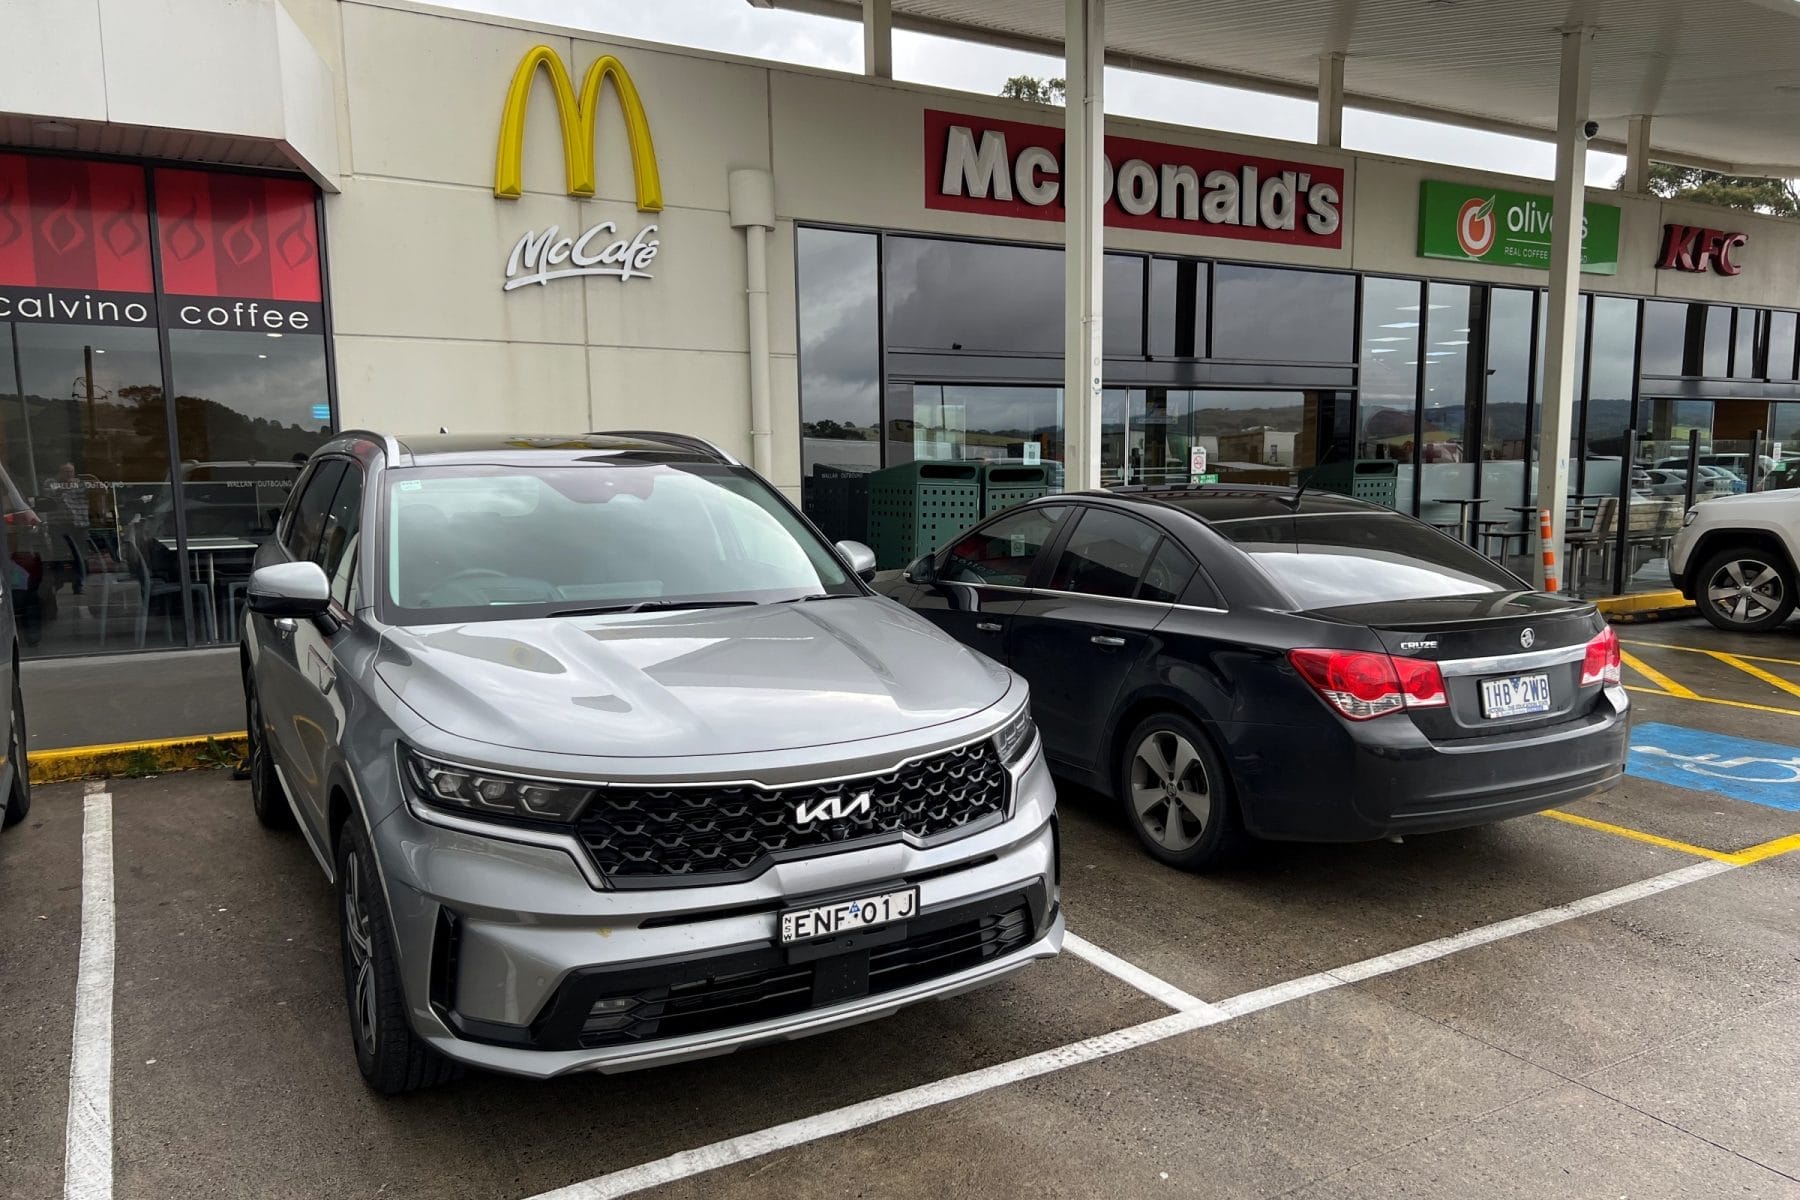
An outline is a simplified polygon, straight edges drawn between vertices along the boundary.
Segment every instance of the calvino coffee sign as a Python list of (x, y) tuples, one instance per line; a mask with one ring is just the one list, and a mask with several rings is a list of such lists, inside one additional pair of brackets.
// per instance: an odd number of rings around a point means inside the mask
[[(1345, 198), (1344, 171), (1338, 167), (1110, 135), (1105, 138), (1104, 219), (1106, 226), (1328, 248), (1341, 248)], [(1060, 128), (927, 109), (924, 113), (925, 207), (1049, 221), (1063, 220), (1064, 131)]]

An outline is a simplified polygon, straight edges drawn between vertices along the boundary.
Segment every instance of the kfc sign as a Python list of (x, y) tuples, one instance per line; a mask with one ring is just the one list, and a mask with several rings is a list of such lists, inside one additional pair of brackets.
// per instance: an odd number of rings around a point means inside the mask
[(1747, 243), (1747, 233), (1670, 223), (1664, 225), (1664, 238), (1657, 268), (1699, 273), (1711, 269), (1722, 275), (1735, 277), (1742, 269), (1733, 259), (1733, 252)]
[[(1340, 168), (1115, 136), (1105, 137), (1104, 220), (1107, 226), (1332, 248), (1342, 246), (1344, 171)], [(1063, 220), (1061, 192), (1063, 129), (938, 111), (924, 111), (925, 207), (1051, 221)]]

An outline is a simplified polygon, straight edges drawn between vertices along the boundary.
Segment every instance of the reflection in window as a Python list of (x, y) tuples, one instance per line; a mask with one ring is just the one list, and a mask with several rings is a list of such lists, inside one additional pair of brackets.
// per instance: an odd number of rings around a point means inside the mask
[(1602, 296), (1593, 298), (1593, 349), (1589, 360), (1584, 424), (1586, 443), (1579, 460), (1577, 485), (1580, 492), (1592, 496), (1619, 494), (1620, 464), (1626, 452), (1632, 413), (1632, 391), (1636, 374), (1637, 300)]
[(1642, 372), (1648, 375), (1726, 377), (1732, 342), (1731, 329), (1732, 309), (1725, 306), (1647, 300), (1645, 304)]
[(1211, 308), (1213, 327), (1213, 356), (1224, 359), (1346, 363), (1354, 360), (1355, 277), (1351, 275), (1216, 263)]
[[(1358, 461), (1383, 460), (1396, 463), (1392, 507), (1413, 512), (1413, 472), (1416, 464), (1419, 322), (1422, 287), (1418, 281), (1365, 277), (1363, 294), (1359, 410), (1356, 455)], [(1367, 472), (1372, 479), (1378, 472), (1372, 468)]]
[[(186, 534), (197, 599), (205, 604), (201, 629), (219, 640), (235, 640), (231, 619), (238, 609), (256, 550), (273, 535), (276, 520), (306, 458), (330, 435), (330, 409), (326, 401), (325, 350), (321, 337), (185, 330), (169, 332)], [(157, 535), (173, 548), (173, 528)]]
[(1690, 320), (1700, 315), (1704, 321), (1701, 369), (1695, 373), (1708, 377), (1726, 377), (1729, 373), (1729, 358), (1731, 347), (1733, 309), (1723, 305), (1703, 306), (1695, 305), (1690, 311)]
[(1796, 318), (1795, 312), (1777, 311), (1770, 314), (1767, 336), (1766, 362), (1767, 378), (1777, 381), (1792, 381), (1795, 377)]
[(1730, 366), (1730, 377), (1742, 379), (1761, 377), (1755, 359), (1757, 341), (1757, 331), (1761, 314), (1758, 310), (1747, 308), (1737, 308), (1735, 314), (1733, 348)]
[(1064, 511), (1062, 507), (1038, 506), (1007, 515), (975, 532), (966, 535), (949, 549), (939, 569), (939, 578), (950, 581), (1007, 586), (1023, 586), (1029, 575), (1035, 557), (1054, 532)]
[(1149, 308), (1147, 319), (1148, 353), (1155, 358), (1180, 358), (1205, 357), (1205, 336), (1207, 314), (1207, 264), (1195, 260), (1156, 258), (1150, 264)]
[(1464, 512), (1453, 501), (1475, 496), (1474, 456), (1468, 444), (1468, 408), (1479, 395), (1479, 378), (1471, 389), (1471, 363), (1481, 361), (1470, 354), (1471, 330), (1477, 327), (1479, 292), (1465, 284), (1428, 283), (1420, 358), (1424, 367), (1426, 384), (1422, 414), (1421, 469), (1421, 519), (1443, 525), (1460, 523)]
[[(1483, 456), (1486, 460), (1523, 461), (1528, 432), (1526, 417), (1530, 391), (1532, 343), (1535, 330), (1532, 292), (1494, 287), (1489, 296), (1487, 354), (1487, 376), (1482, 425)], [(1445, 344), (1434, 339), (1433, 347)]]
[(877, 235), (800, 227), (796, 233), (801, 430), (802, 497), (804, 510), (830, 538), (868, 541), (865, 474), (880, 468), (880, 349)]
[(1052, 489), (1062, 484), (1063, 440), (1062, 392), (1060, 388), (934, 384), (918, 384), (911, 389), (912, 421), (896, 419), (889, 435), (901, 453), (890, 454), (890, 462), (960, 460), (1041, 464), (1049, 468)]
[(1161, 535), (1159, 530), (1136, 519), (1106, 510), (1089, 509), (1082, 514), (1061, 556), (1049, 586), (1056, 590), (1119, 598), (1132, 598)]

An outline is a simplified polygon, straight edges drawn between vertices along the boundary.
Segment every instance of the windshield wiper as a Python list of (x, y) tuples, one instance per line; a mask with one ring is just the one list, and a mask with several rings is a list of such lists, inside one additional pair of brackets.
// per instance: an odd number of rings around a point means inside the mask
[(554, 610), (548, 615), (553, 617), (595, 615), (615, 613), (631, 613), (660, 610), (697, 609), (754, 606), (757, 602), (748, 600), (647, 600), (625, 604), (569, 608)]
[(837, 593), (823, 592), (794, 597), (774, 603), (786, 604), (844, 598), (855, 598), (861, 593), (849, 592)]

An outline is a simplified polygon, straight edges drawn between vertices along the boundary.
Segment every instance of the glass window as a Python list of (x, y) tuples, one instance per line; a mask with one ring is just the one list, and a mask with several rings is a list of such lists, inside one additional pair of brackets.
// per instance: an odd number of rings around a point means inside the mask
[(1356, 280), (1353, 275), (1216, 263), (1210, 309), (1213, 325), (1213, 356), (1225, 359), (1346, 363), (1354, 361), (1354, 319)]
[(328, 458), (320, 461), (316, 468), (308, 474), (304, 486), (296, 499), (282, 538), (282, 546), (294, 561), (320, 561), (323, 536), (333, 499), (347, 467), (343, 459)]
[(1586, 441), (1580, 459), (1578, 491), (1589, 496), (1619, 495), (1620, 465), (1626, 452), (1632, 417), (1632, 393), (1636, 378), (1637, 300), (1601, 296), (1593, 298), (1593, 345), (1589, 360), (1584, 428)]
[(1418, 356), (1422, 286), (1418, 281), (1369, 277), (1363, 280), (1362, 333), (1360, 352), (1358, 427), (1355, 453), (1358, 460), (1384, 460), (1398, 463), (1393, 505), (1410, 513), (1413, 508), (1413, 475), (1417, 456), (1415, 418), (1418, 402)]
[[(1060, 356), (1063, 351), (1064, 262), (1061, 248), (890, 235), (885, 242), (885, 281), (889, 347), (902, 350), (962, 351)], [(1143, 259), (1137, 255), (1107, 254), (1103, 282), (1103, 345), (1107, 354), (1133, 355), (1142, 354)]]
[(1646, 375), (1677, 376), (1685, 374), (1684, 367), (1689, 326), (1689, 306), (1682, 303), (1651, 300), (1644, 303), (1642, 370)]
[(410, 621), (484, 620), (659, 606), (694, 607), (761, 603), (821, 593), (853, 594), (857, 591), (832, 554), (759, 479), (740, 469), (711, 464), (683, 465), (550, 464), (512, 467), (483, 466), (418, 468), (389, 472), (387, 595)]
[(1738, 308), (1735, 312), (1733, 348), (1730, 366), (1730, 377), (1742, 379), (1761, 378), (1761, 373), (1756, 362), (1757, 336), (1761, 315), (1758, 309)]
[(1795, 377), (1796, 313), (1777, 310), (1771, 314), (1768, 328), (1766, 361), (1767, 365), (1767, 379), (1787, 382)]
[(1134, 518), (1102, 509), (1084, 510), (1060, 558), (1050, 585), (1052, 589), (1100, 596), (1132, 598), (1157, 543), (1162, 536), (1158, 529)]
[(966, 535), (950, 547), (938, 568), (938, 577), (947, 581), (1020, 587), (1025, 584), (1037, 555), (1053, 535), (1065, 509), (1060, 506), (1038, 506), (1009, 513)]
[(1702, 358), (1700, 374), (1707, 377), (1726, 377), (1729, 372), (1729, 358), (1732, 342), (1732, 326), (1733, 308), (1721, 305), (1705, 306)]
[(1204, 357), (1207, 304), (1207, 272), (1205, 262), (1157, 258), (1151, 260), (1148, 322), (1149, 355), (1156, 358), (1181, 358)]
[(1480, 293), (1466, 284), (1429, 283), (1420, 358), (1426, 374), (1420, 452), (1421, 519), (1438, 524), (1460, 523), (1464, 512), (1454, 501), (1475, 496), (1476, 485), (1468, 419), (1471, 396), (1479, 396), (1480, 374), (1475, 371), (1476, 385), (1471, 389), (1471, 362), (1480, 363), (1480, 356), (1471, 354), (1469, 345), (1444, 344), (1471, 338), (1471, 330), (1480, 327)]
[(874, 234), (802, 227), (796, 231), (801, 432), (802, 501), (806, 512), (832, 540), (869, 541), (866, 474), (881, 467), (881, 370), (878, 239)]
[(1137, 598), (1171, 603), (1177, 601), (1184, 593), (1196, 569), (1195, 563), (1173, 541), (1165, 537), (1146, 569)]
[[(1063, 434), (1062, 392), (1060, 388), (934, 384), (918, 384), (911, 387), (912, 419), (909, 428), (897, 422), (896, 441), (890, 443), (890, 461), (954, 460), (1007, 461), (1024, 464), (1034, 461), (1048, 468), (1052, 490), (1062, 487)], [(910, 433), (910, 441), (898, 441)]]
[(1473, 550), (1407, 518), (1396, 515), (1361, 513), (1301, 515), (1216, 522), (1213, 527), (1236, 543), (1285, 590), (1299, 609), (1320, 609), (1414, 599), (1520, 590), (1520, 581)]
[(350, 462), (346, 468), (327, 512), (316, 558), (328, 578), (334, 580), (334, 594), (343, 603), (344, 597), (337, 594), (335, 583), (342, 575), (347, 580), (349, 572), (344, 568), (353, 555), (353, 546), (359, 535), (364, 473), (359, 465)]
[[(1535, 331), (1533, 292), (1515, 289), (1491, 288), (1488, 305), (1486, 386), (1482, 417), (1482, 454), (1486, 461), (1522, 462), (1526, 457), (1527, 411), (1530, 398), (1532, 345)], [(1522, 468), (1511, 468), (1504, 478), (1484, 478), (1483, 495), (1518, 495), (1522, 489)], [(1467, 335), (1452, 335), (1446, 339), (1432, 338), (1432, 349), (1467, 347)], [(1496, 490), (1485, 486), (1489, 481), (1506, 485)]]

